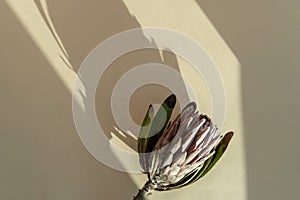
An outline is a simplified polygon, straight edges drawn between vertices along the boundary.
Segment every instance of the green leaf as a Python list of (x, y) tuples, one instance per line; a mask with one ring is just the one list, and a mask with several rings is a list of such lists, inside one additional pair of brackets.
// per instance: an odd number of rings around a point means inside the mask
[(147, 112), (143, 121), (142, 124), (139, 135), (138, 140), (138, 146), (139, 160), (141, 168), (145, 171), (148, 171), (148, 167), (147, 154), (145, 154), (148, 140), (148, 137), (151, 125), (151, 120), (153, 119), (154, 111), (153, 106), (151, 105), (149, 105)]
[(226, 133), (222, 140), (219, 142), (215, 149), (215, 154), (208, 160), (206, 162), (200, 173), (196, 177), (193, 182), (197, 181), (198, 180), (208, 173), (214, 166), (224, 153), (228, 146), (230, 141), (232, 138), (234, 133), (233, 132), (229, 132), (227, 133)]
[(151, 119), (153, 119), (154, 111), (153, 106), (151, 105), (149, 105), (147, 112), (143, 121), (142, 124), (139, 135), (138, 140), (138, 152), (141, 153), (145, 153), (146, 151), (147, 140), (148, 138), (151, 125)]
[(161, 136), (163, 132), (165, 127), (169, 120), (176, 103), (176, 97), (173, 93), (165, 100), (154, 117), (153, 118), (154, 112), (152, 105), (150, 105), (147, 112), (142, 124), (142, 126), (140, 130), (138, 141), (138, 145), (139, 161), (142, 168), (146, 173), (149, 169), (149, 156), (148, 152), (152, 152), (154, 147)]
[(176, 103), (176, 96), (173, 94), (172, 94), (164, 101), (158, 111), (154, 117), (153, 122), (152, 120), (151, 127), (149, 133), (149, 137), (147, 141), (146, 150), (146, 152), (152, 152), (157, 142), (161, 136), (165, 128), (169, 121), (174, 108)]

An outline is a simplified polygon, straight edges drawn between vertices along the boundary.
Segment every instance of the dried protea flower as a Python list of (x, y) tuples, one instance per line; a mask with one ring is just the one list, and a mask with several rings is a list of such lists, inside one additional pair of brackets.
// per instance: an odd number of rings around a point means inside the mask
[(173, 121), (169, 121), (176, 102), (176, 97), (172, 93), (164, 102), (154, 117), (154, 108), (150, 105), (145, 118), (143, 122), (138, 141), (138, 149), (141, 168), (148, 176), (147, 182), (134, 199), (144, 199), (154, 191), (162, 191), (180, 188), (195, 182), (206, 174), (216, 163), (222, 155), (227, 147), (233, 135), (233, 132), (229, 132), (222, 136), (216, 127), (208, 116), (200, 114), (196, 109), (196, 104), (193, 102), (188, 104), (182, 111)]

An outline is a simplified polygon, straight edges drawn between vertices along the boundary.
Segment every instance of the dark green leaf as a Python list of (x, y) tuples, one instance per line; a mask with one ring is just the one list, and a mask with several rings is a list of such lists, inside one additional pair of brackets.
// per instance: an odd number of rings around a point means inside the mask
[(151, 126), (151, 119), (153, 119), (154, 111), (152, 105), (149, 105), (148, 110), (142, 123), (142, 124), (139, 135), (138, 140), (138, 152), (141, 153), (145, 153), (146, 151), (147, 140), (149, 135), (149, 131)]
[(229, 132), (227, 133), (226, 133), (222, 140), (219, 143), (216, 147), (215, 150), (215, 154), (208, 160), (207, 161), (201, 171), (193, 182), (194, 182), (201, 178), (209, 172), (214, 166), (224, 153), (227, 148), (229, 143), (232, 138), (234, 133), (233, 132)]
[(149, 133), (149, 138), (147, 142), (146, 148), (146, 152), (152, 152), (157, 142), (161, 136), (165, 128), (168, 123), (176, 103), (176, 96), (173, 94), (172, 94), (164, 101), (158, 111), (154, 117), (153, 122), (152, 120), (151, 127)]
[(151, 125), (151, 120), (153, 119), (154, 111), (152, 105), (149, 105), (149, 107), (142, 124), (139, 135), (138, 140), (138, 147), (139, 159), (140, 165), (144, 171), (148, 171), (148, 167), (147, 154), (145, 154), (148, 140), (149, 132)]

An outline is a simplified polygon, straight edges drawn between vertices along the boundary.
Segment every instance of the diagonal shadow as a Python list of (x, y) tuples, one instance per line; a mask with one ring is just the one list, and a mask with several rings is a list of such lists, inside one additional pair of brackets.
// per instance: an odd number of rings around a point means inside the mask
[[(100, 199), (106, 197), (114, 199), (130, 198), (136, 191), (136, 187), (127, 174), (115, 171), (101, 164), (91, 157), (84, 149), (76, 133), (72, 117), (71, 102), (71, 95), (45, 58), (9, 8), (5, 4), (0, 6), (0, 23), (2, 28), (0, 42), (6, 51), (2, 51), (3, 61), (5, 65), (1, 66), (1, 91), (6, 93), (5, 98), (1, 98), (1, 153), (1, 185), (0, 194), (3, 199)], [(117, 193), (112, 191), (112, 188), (119, 188)]]
[[(8, 92), (2, 103), (3, 111), (7, 115), (1, 115), (1, 121), (8, 122), (0, 128), (7, 133), (1, 142), (2, 154), (12, 148), (2, 142), (8, 140), (15, 150), (3, 156), (3, 174), (1, 184), (1, 194), (7, 199), (99, 199), (107, 198), (114, 199), (129, 199), (136, 193), (136, 187), (128, 175), (124, 173), (114, 171), (93, 159), (83, 147), (77, 135), (73, 122), (71, 104), (71, 94), (53, 70), (51, 65), (44, 57), (41, 52), (5, 3), (0, 9), (0, 22), (3, 30), (1, 34), (1, 43), (7, 50), (4, 56), (6, 66), (1, 67), (1, 91)], [(130, 15), (122, 1), (100, 1), (88, 0), (84, 2), (70, 0), (64, 1), (57, 0), (41, 1), (35, 0), (36, 5), (48, 27), (63, 53), (61, 57), (65, 64), (76, 72), (86, 55), (100, 42), (112, 35), (128, 29), (141, 27), (138, 21)], [(161, 63), (170, 66), (179, 71), (177, 60), (174, 54), (165, 52), (161, 53), (157, 50), (144, 50), (130, 53), (115, 61), (100, 80), (96, 96), (96, 106), (98, 119), (109, 139), (113, 131), (125, 143), (135, 149), (136, 140), (128, 135), (124, 137), (114, 131), (114, 126), (120, 129), (113, 119), (110, 108), (111, 93), (116, 82), (123, 74), (137, 65), (150, 62)], [(129, 106), (134, 121), (140, 124), (148, 104), (159, 104), (171, 92), (164, 87), (150, 86), (145, 86), (135, 93)], [(145, 43), (153, 42), (147, 40), (142, 33)], [(47, 9), (45, 9), (45, 1), (47, 4)], [(18, 126), (11, 123), (15, 122)]]
[[(56, 40), (61, 42), (66, 50), (66, 56), (71, 64), (74, 71), (78, 70), (82, 61), (93, 48), (102, 41), (114, 34), (130, 29), (141, 27), (138, 21), (128, 13), (126, 6), (121, 2), (116, 0), (110, 1), (96, 1), (90, 0), (83, 4), (75, 1), (47, 1), (47, 11), (40, 0), (35, 0), (37, 6), (40, 12), (54, 36), (61, 38)], [(128, 134), (124, 137), (114, 130), (114, 127), (120, 129), (114, 120), (111, 111), (111, 96), (115, 85), (122, 75), (134, 67), (138, 65), (150, 62), (164, 64), (171, 67), (179, 72), (179, 70), (176, 56), (172, 53), (165, 51), (161, 53), (157, 50), (150, 50), (135, 51), (122, 56), (110, 65), (102, 77), (99, 83), (96, 95), (96, 109), (99, 122), (108, 138), (112, 138), (111, 133), (116, 135), (131, 148), (136, 150), (136, 140)], [(136, 123), (140, 124), (145, 111), (149, 104), (159, 104), (172, 92), (163, 87), (157, 87), (153, 85), (150, 87), (145, 87), (147, 92), (135, 93), (134, 97), (131, 101), (130, 110), (131, 116)], [(149, 41), (141, 32), (140, 36), (146, 45), (155, 41)], [(185, 88), (182, 80), (182, 88)], [(137, 103), (135, 99), (140, 99)], [(176, 110), (179, 110), (177, 106)]]

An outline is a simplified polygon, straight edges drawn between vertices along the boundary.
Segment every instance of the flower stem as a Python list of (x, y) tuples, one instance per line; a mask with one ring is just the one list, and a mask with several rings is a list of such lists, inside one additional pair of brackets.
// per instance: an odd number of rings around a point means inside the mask
[(154, 186), (152, 182), (151, 181), (147, 181), (141, 190), (139, 190), (138, 194), (135, 196), (133, 200), (145, 200), (147, 196), (151, 195), (154, 190)]

